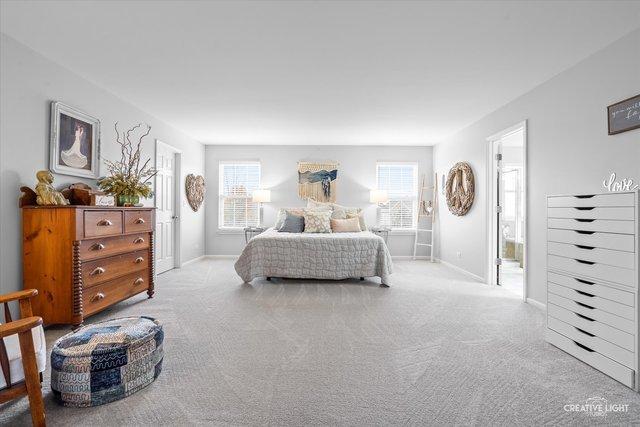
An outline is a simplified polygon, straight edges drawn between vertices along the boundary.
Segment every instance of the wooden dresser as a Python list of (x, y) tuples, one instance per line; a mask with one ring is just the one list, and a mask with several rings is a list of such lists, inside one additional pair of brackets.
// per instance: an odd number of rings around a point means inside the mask
[(154, 268), (153, 235), (155, 216), (154, 208), (138, 208), (75, 206), (24, 206), (22, 210), (23, 232), (23, 288), (39, 290), (32, 303), (34, 315), (41, 316), (46, 324), (63, 324), (80, 325), (89, 316), (127, 298), (146, 291), (150, 299), (154, 293)]
[(601, 194), (548, 196), (547, 201), (547, 341), (631, 388), (638, 390), (639, 381), (639, 303), (638, 294), (639, 272), (639, 205), (637, 192), (622, 192)]

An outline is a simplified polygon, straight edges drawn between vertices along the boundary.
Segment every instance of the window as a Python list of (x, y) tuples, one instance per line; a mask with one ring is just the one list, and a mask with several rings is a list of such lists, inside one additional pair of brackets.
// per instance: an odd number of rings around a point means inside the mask
[(417, 184), (418, 166), (414, 163), (378, 163), (376, 172), (377, 182), (377, 188), (381, 190), (387, 190), (389, 202), (380, 207), (379, 212), (379, 217), (380, 225), (394, 229), (411, 229), (416, 228), (417, 204)]
[(219, 228), (243, 228), (249, 226), (258, 226), (260, 222), (260, 213), (259, 204), (252, 202), (253, 191), (260, 188), (261, 168), (259, 162), (221, 162), (219, 166)]

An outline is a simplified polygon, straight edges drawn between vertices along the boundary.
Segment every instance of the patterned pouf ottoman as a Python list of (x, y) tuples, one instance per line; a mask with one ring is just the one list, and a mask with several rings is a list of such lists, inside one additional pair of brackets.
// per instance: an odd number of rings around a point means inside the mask
[(84, 407), (101, 405), (126, 397), (152, 383), (161, 371), (163, 356), (163, 328), (157, 320), (147, 317), (129, 317), (111, 320), (85, 326), (58, 339), (53, 346), (51, 356), (51, 388), (58, 401), (65, 406)]

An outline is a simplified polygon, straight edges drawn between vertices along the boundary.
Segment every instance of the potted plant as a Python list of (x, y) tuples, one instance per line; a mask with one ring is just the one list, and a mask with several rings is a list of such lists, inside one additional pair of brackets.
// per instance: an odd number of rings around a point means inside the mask
[(149, 163), (151, 159), (147, 159), (141, 166), (141, 145), (145, 137), (149, 135), (151, 127), (146, 124), (147, 130), (140, 137), (136, 145), (130, 141), (130, 135), (143, 125), (142, 123), (120, 134), (115, 122), (116, 141), (121, 147), (121, 157), (119, 161), (104, 160), (110, 175), (98, 179), (98, 186), (108, 194), (115, 195), (117, 206), (134, 206), (140, 204), (140, 198), (149, 198), (153, 196), (153, 192), (151, 188), (151, 179), (158, 173)]

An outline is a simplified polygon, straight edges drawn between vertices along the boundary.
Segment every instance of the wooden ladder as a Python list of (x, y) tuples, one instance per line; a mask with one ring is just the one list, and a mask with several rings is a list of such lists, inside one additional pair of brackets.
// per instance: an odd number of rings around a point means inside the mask
[[(417, 252), (419, 247), (430, 247), (430, 261), (434, 263), (434, 233), (435, 213), (437, 198), (437, 174), (434, 178), (434, 185), (430, 186), (426, 186), (426, 182), (425, 175), (422, 175), (421, 182), (421, 186), (419, 192), (419, 197), (416, 229), (414, 239), (414, 244), (413, 259), (417, 259)], [(430, 224), (432, 228), (420, 228), (420, 218), (431, 218)], [(420, 240), (420, 233), (430, 233), (429, 243)], [(424, 191), (431, 191), (432, 193), (430, 200), (426, 203), (424, 195)]]

